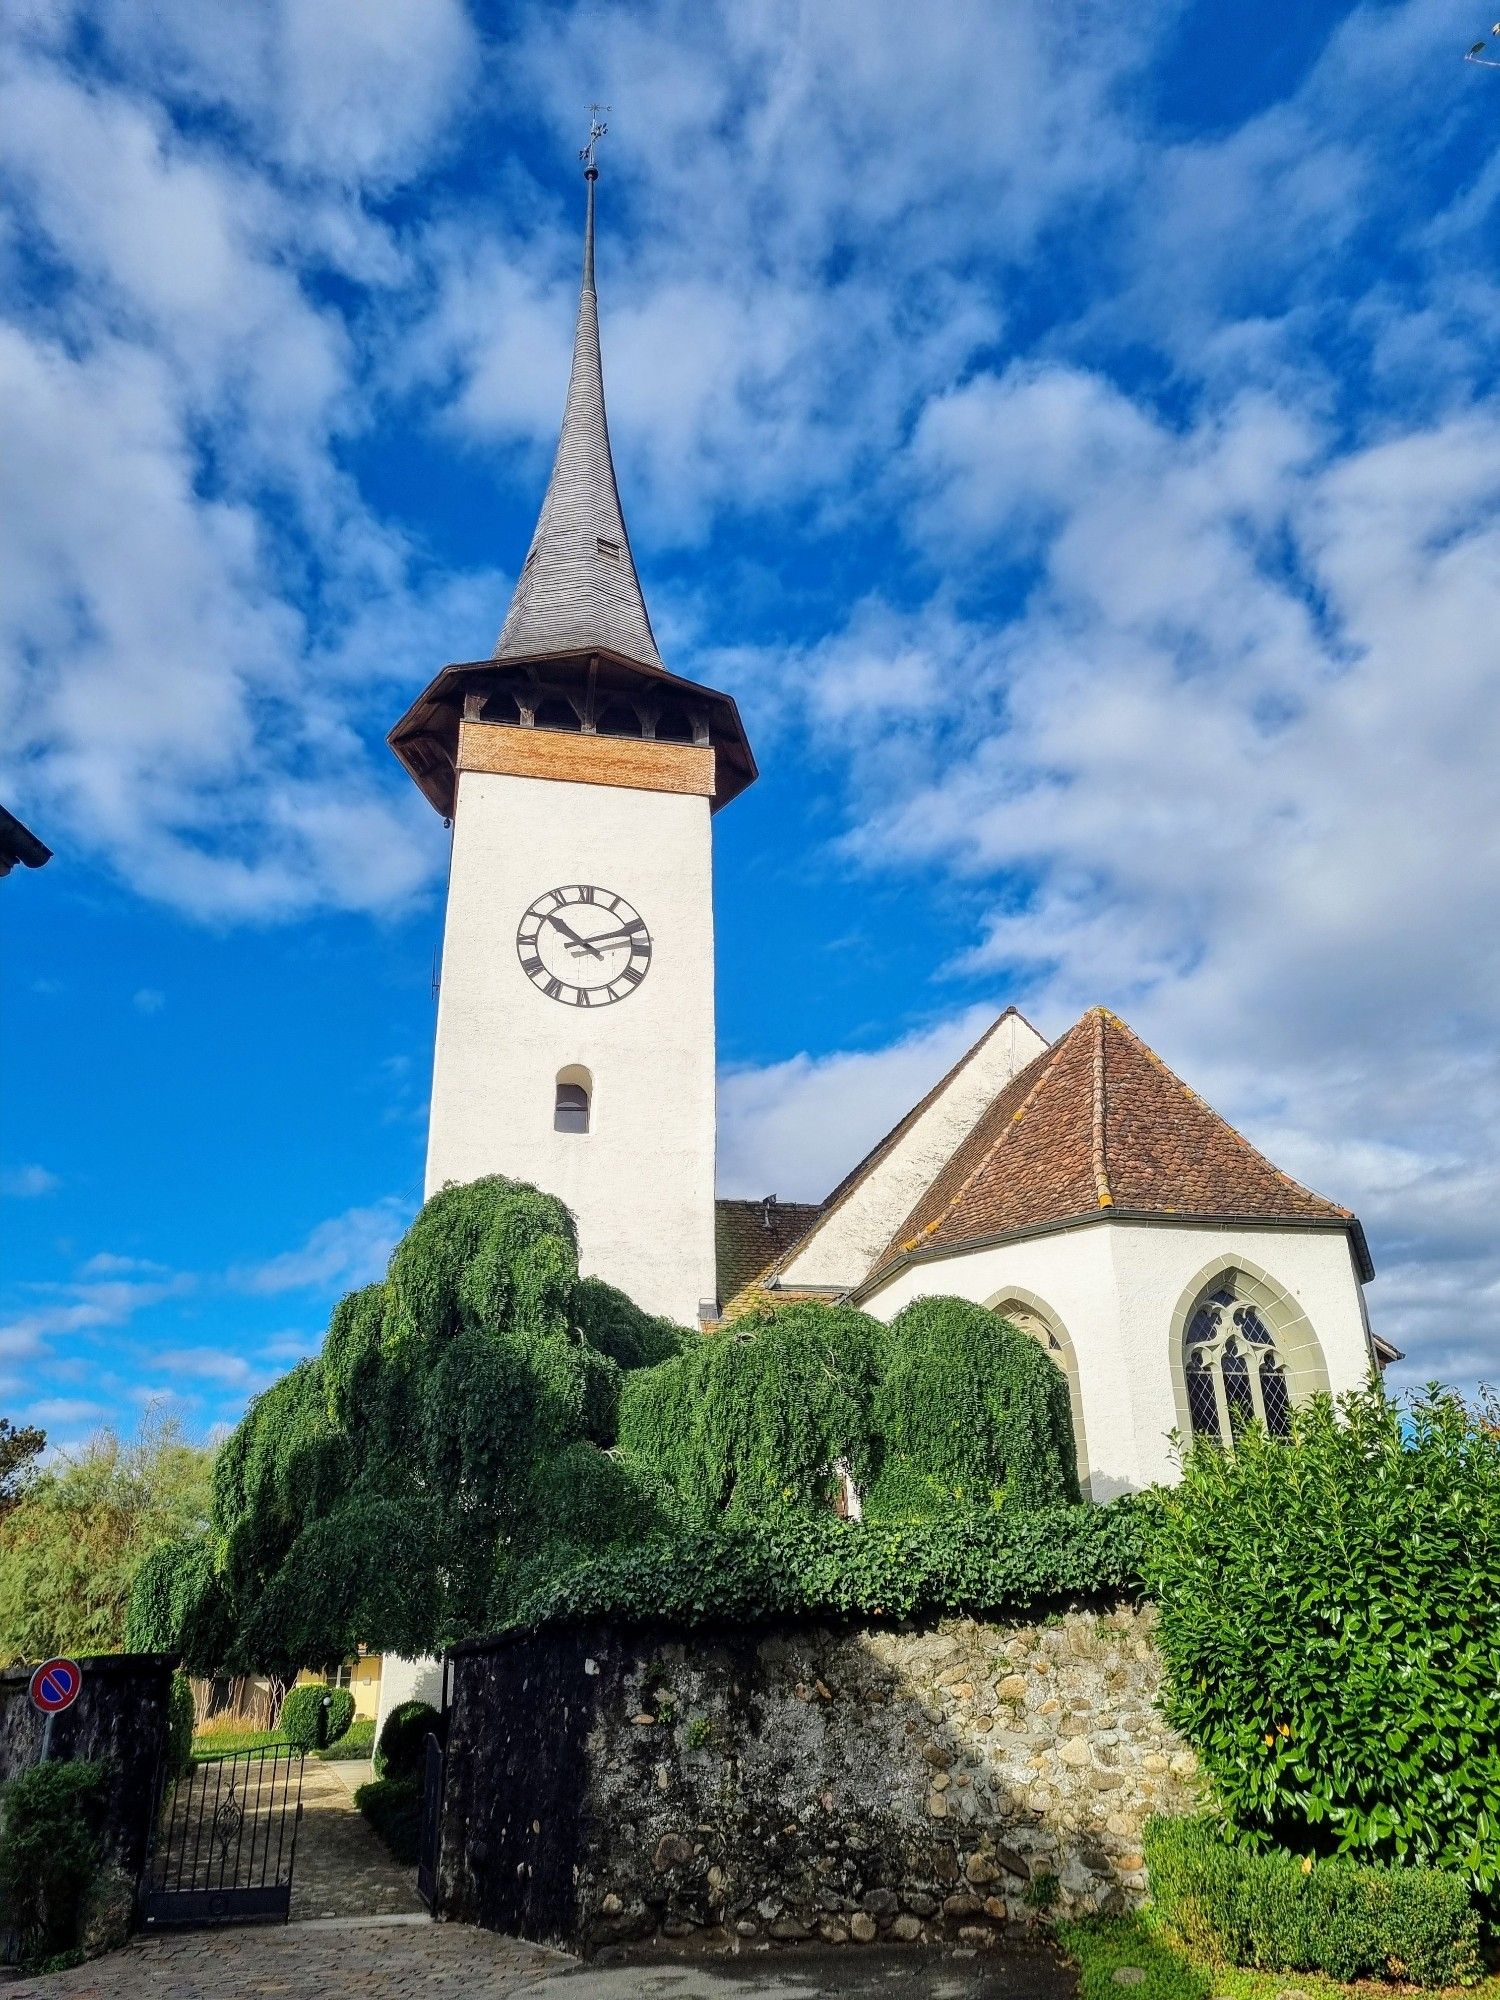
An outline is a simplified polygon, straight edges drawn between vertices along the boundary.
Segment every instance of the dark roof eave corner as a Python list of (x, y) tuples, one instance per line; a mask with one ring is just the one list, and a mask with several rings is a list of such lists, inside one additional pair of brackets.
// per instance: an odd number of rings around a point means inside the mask
[(7, 873), (15, 863), (34, 869), (41, 867), (53, 858), (53, 852), (19, 818), (0, 805), (0, 873)]
[(1357, 1272), (1362, 1283), (1370, 1283), (1376, 1275), (1373, 1260), (1363, 1226), (1356, 1217), (1351, 1216), (1348, 1225), (1348, 1236)]

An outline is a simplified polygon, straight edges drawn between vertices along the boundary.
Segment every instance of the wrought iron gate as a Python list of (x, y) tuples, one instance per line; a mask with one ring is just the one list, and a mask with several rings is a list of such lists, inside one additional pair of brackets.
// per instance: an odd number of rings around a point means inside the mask
[(430, 1732), (425, 1739), (417, 1879), (418, 1892), (431, 1910), (436, 1894), (445, 1765), (445, 1753), (436, 1735)]
[(299, 1821), (304, 1758), (301, 1753), (279, 1746), (265, 1750), (237, 1752), (198, 1760), (177, 1785), (158, 1828), (143, 1884), (141, 1914), (145, 1926), (201, 1925), (261, 1919), (288, 1919)]

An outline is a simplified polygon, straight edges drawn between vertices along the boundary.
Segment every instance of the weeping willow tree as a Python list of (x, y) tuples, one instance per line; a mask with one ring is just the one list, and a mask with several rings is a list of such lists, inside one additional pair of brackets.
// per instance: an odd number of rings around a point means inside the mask
[(805, 1301), (765, 1310), (625, 1381), (618, 1439), (633, 1461), (651, 1468), (695, 1513), (733, 1517), (826, 1510), (835, 1468), (841, 1468), (865, 1494), (865, 1513), (872, 1519), (918, 1519), (966, 1509), (1034, 1509), (1079, 1501), (1067, 1383), (1035, 1341), (982, 1308), (957, 1298), (933, 1297), (910, 1304), (888, 1327), (854, 1308)]
[(649, 1548), (666, 1564), (722, 1524), (731, 1535), (767, 1521), (828, 1520), (835, 1482), (854, 1481), (870, 1521), (905, 1522), (1045, 1509), (1078, 1499), (1066, 1384), (1034, 1342), (980, 1308), (952, 1298), (918, 1301), (887, 1327), (854, 1308), (795, 1301), (703, 1338), (645, 1314), (609, 1285), (579, 1276), (574, 1226), (564, 1206), (534, 1189), (494, 1177), (435, 1195), (396, 1248), (385, 1281), (349, 1295), (335, 1309), (322, 1349), (259, 1396), (217, 1457), (209, 1531), (159, 1550), (140, 1567), (131, 1596), (127, 1644), (182, 1652), (191, 1666), (282, 1674), (369, 1648), (418, 1654), (501, 1624), (569, 1568), (609, 1553)]
[(531, 1574), (543, 1549), (554, 1562), (650, 1532), (669, 1496), (646, 1477), (634, 1478), (611, 1458), (622, 1381), (677, 1354), (685, 1335), (596, 1279), (580, 1278), (573, 1221), (561, 1203), (531, 1188), (495, 1176), (434, 1195), (395, 1250), (386, 1279), (340, 1301), (321, 1349), (259, 1396), (217, 1456), (209, 1533), (162, 1548), (136, 1574), (126, 1638), (133, 1647), (181, 1649), (192, 1666), (279, 1671), (349, 1656), (359, 1645), (421, 1653), (498, 1622), (516, 1580)]

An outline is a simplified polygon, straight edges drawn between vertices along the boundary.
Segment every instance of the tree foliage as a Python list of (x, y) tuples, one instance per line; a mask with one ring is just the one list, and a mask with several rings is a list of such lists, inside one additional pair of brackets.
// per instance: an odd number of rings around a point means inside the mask
[(31, 1426), (16, 1426), (8, 1419), (0, 1417), (0, 1519), (16, 1505), (29, 1478), (33, 1476), (36, 1462), (45, 1446), (47, 1436), (41, 1429)]
[[(1064, 1507), (1077, 1499), (1066, 1385), (1032, 1341), (963, 1301), (923, 1301), (888, 1328), (856, 1309), (801, 1301), (703, 1339), (643, 1313), (599, 1279), (579, 1278), (573, 1222), (560, 1202), (495, 1176), (433, 1196), (395, 1250), (386, 1279), (340, 1301), (321, 1351), (260, 1396), (218, 1454), (211, 1530), (144, 1564), (132, 1602), (132, 1644), (181, 1648), (193, 1665), (283, 1672), (371, 1648), (418, 1654), (506, 1622), (574, 1566), (613, 1556), (666, 1570), (718, 1523), (811, 1522), (809, 1591), (827, 1594), (838, 1560), (851, 1562), (853, 1601), (901, 1600), (899, 1543), (820, 1543), (837, 1466), (903, 1521)], [(1023, 1529), (913, 1548), (933, 1591), (945, 1576), (966, 1602), (1011, 1600), (1021, 1589)], [(716, 1545), (732, 1573), (744, 1552), (732, 1537)], [(1081, 1587), (1094, 1588), (1099, 1565), (1079, 1559)], [(1046, 1590), (1054, 1571), (1038, 1556), (1035, 1587)]]
[(1187, 1452), (1181, 1484), (1149, 1495), (1144, 1574), (1160, 1605), (1160, 1643), (1169, 1671), (1167, 1715), (1197, 1749), (1229, 1825), (1247, 1844), (1460, 1870), (1493, 1900), (1500, 1887), (1500, 1431), (1435, 1387), (1405, 1415), (1374, 1386), (1339, 1403), (1318, 1399), (1296, 1412), (1289, 1446), (1251, 1428), (1230, 1454), (1203, 1443)]
[(131, 1599), (130, 1642), (139, 1648), (180, 1647), (193, 1666), (291, 1672), (305, 1664), (351, 1656), (362, 1643), (414, 1655), (491, 1624), (498, 1604), (550, 1535), (573, 1553), (603, 1548), (655, 1518), (644, 1490), (610, 1461), (621, 1382), (627, 1371), (674, 1355), (685, 1336), (597, 1280), (579, 1279), (573, 1221), (562, 1204), (528, 1187), (493, 1177), (434, 1195), (396, 1248), (386, 1280), (345, 1297), (334, 1311), (322, 1349), (259, 1396), (218, 1454), (208, 1528), (143, 1564)]
[(211, 1452), (188, 1445), (175, 1421), (148, 1411), (136, 1440), (126, 1444), (108, 1430), (29, 1479), (16, 1503), (0, 1519), (0, 1662), (42, 1659), (53, 1653), (97, 1653), (118, 1650), (124, 1641), (127, 1603), (134, 1575), (144, 1559), (173, 1539), (201, 1532), (209, 1516)]
[(934, 1490), (946, 1500), (1002, 1501), (1016, 1508), (1039, 1508), (1080, 1500), (1067, 1380), (1033, 1338), (979, 1306), (955, 1297), (930, 1297), (914, 1301), (897, 1316), (889, 1330), (886, 1359), (873, 1412), (887, 1475), (873, 1497), (873, 1512), (904, 1512), (914, 1486)]

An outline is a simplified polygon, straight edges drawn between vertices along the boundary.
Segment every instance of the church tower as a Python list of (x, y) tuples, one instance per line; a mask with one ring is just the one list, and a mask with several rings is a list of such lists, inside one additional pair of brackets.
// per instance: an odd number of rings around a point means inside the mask
[(643, 1308), (688, 1324), (714, 1312), (715, 1027), (711, 815), (753, 781), (757, 771), (733, 699), (667, 672), (656, 644), (621, 511), (606, 421), (594, 272), (596, 170), (592, 142), (585, 156), (587, 206), (580, 305), (562, 431), (540, 516), (492, 657), (445, 667), (390, 734), (391, 748), (453, 830), (426, 1169), (426, 1192), (498, 1171), (561, 1197), (577, 1218), (582, 1268), (620, 1287)]

